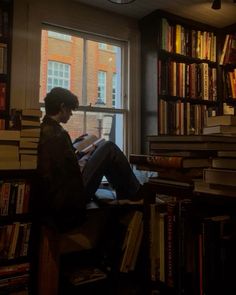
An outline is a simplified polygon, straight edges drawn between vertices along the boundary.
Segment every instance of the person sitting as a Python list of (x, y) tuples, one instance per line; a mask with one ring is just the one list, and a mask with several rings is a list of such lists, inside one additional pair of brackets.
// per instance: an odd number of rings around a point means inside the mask
[(89, 157), (82, 171), (80, 169), (77, 156), (68, 132), (64, 129), (60, 123), (67, 123), (72, 114), (72, 110), (76, 110), (79, 104), (77, 96), (70, 91), (60, 87), (55, 87), (44, 97), (46, 113), (41, 124), (40, 139), (38, 147), (38, 173), (40, 180), (41, 193), (39, 202), (43, 209), (38, 209), (46, 220), (48, 217), (58, 227), (63, 230), (70, 228), (75, 227), (84, 222), (86, 214), (86, 204), (92, 200), (103, 179), (104, 175), (112, 187), (116, 192), (117, 199), (134, 199), (139, 197), (142, 186), (134, 174), (128, 161), (124, 154), (117, 145), (110, 141), (106, 141), (100, 144)]

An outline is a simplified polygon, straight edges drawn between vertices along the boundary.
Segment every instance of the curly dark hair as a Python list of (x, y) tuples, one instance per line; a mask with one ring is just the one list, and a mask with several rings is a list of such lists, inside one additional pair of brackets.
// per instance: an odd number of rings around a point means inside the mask
[(70, 108), (71, 110), (75, 110), (79, 107), (78, 97), (70, 91), (61, 87), (55, 87), (48, 93), (44, 99), (45, 103), (45, 110), (47, 115), (56, 115), (60, 110), (62, 103), (66, 107)]

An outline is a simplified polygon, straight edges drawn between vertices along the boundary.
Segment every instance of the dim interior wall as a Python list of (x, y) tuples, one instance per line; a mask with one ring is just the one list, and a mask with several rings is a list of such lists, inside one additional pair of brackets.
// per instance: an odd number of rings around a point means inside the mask
[[(13, 30), (12, 55), (11, 84), (11, 108), (38, 107), (40, 72), (40, 51), (41, 29), (42, 23), (47, 23), (81, 31), (94, 33), (105, 36), (127, 41), (129, 45), (129, 72), (127, 73), (130, 86), (128, 90), (130, 121), (128, 125), (128, 129), (127, 138), (131, 139), (128, 152), (137, 152), (139, 144), (139, 121), (140, 79), (139, 75), (140, 63), (140, 36), (138, 28), (138, 24), (136, 20), (87, 6), (71, 0), (14, 0), (14, 7)], [(136, 125), (136, 129), (131, 127)]]

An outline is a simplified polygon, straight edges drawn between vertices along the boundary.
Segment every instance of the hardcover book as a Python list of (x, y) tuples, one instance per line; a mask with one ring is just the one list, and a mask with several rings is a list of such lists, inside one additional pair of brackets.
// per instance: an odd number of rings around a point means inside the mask
[(194, 192), (210, 194), (214, 195), (232, 197), (236, 197), (235, 188), (233, 187), (228, 186), (219, 184), (214, 184), (208, 183), (201, 179), (195, 179), (194, 182)]
[(221, 125), (235, 125), (236, 127), (236, 116), (232, 115), (218, 115), (220, 116), (215, 116), (207, 117), (206, 122), (206, 127)]
[(16, 130), (0, 130), (0, 142), (3, 141), (19, 141), (20, 139), (20, 131)]
[(162, 135), (158, 136), (152, 135), (154, 136), (148, 136), (149, 148), (149, 154), (154, 155), (164, 151), (176, 151), (181, 152), (185, 151), (190, 152), (202, 152), (200, 153), (206, 152), (210, 153), (211, 151), (213, 154), (218, 150), (236, 150), (236, 136), (216, 135), (187, 135), (189, 136), (181, 135), (176, 136), (174, 135)]
[(236, 134), (236, 124), (235, 126), (231, 125), (215, 125), (217, 126), (213, 126), (205, 127), (203, 129), (203, 134), (205, 135), (212, 134), (233, 135), (235, 136)]
[(219, 157), (217, 158), (213, 158), (212, 161), (212, 168), (221, 169), (235, 169), (236, 171), (236, 157), (234, 158)]
[(236, 180), (235, 182), (236, 176), (236, 170), (222, 169), (218, 169), (208, 168), (203, 170), (203, 178), (206, 183), (215, 184), (220, 184), (222, 185), (236, 187)]
[(211, 165), (211, 160), (207, 156), (205, 157), (201, 157), (201, 155), (198, 157), (188, 157), (177, 155), (171, 155), (173, 156), (165, 155), (143, 155), (131, 154), (130, 157), (130, 163), (138, 165), (149, 165), (151, 169), (152, 167), (171, 168), (180, 169), (184, 168), (205, 167), (207, 167)]
[(236, 157), (236, 151), (232, 150), (233, 151), (229, 150), (227, 151), (221, 150), (217, 152), (217, 156), (220, 157)]
[(76, 150), (76, 153), (81, 153), (79, 152), (86, 153), (90, 151), (96, 147), (99, 144), (106, 140), (103, 138), (98, 138), (96, 135), (92, 134), (88, 134), (81, 138), (80, 137), (76, 140), (74, 141), (73, 145)]

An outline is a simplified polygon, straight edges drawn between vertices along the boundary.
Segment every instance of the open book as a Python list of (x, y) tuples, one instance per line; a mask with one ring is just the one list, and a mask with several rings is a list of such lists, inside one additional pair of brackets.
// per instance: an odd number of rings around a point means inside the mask
[(105, 141), (105, 139), (103, 138), (99, 138), (95, 135), (91, 134), (92, 135), (86, 135), (81, 138), (79, 137), (73, 144), (74, 148), (76, 149), (76, 153), (86, 154), (94, 150), (101, 142)]
[(99, 138), (95, 135), (84, 135), (86, 136), (79, 137), (73, 144), (73, 145), (76, 150), (75, 152), (77, 155), (81, 169), (84, 167), (89, 157), (99, 144), (100, 144), (106, 140), (103, 138)]

